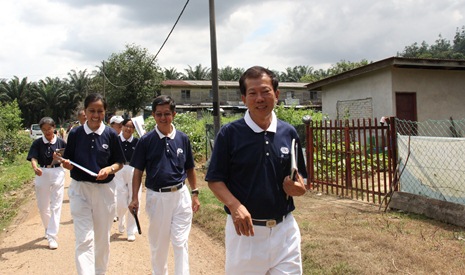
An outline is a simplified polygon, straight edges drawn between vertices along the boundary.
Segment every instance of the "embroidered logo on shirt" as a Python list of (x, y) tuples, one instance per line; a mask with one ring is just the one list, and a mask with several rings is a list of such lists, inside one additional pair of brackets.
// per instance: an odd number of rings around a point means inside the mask
[(106, 144), (102, 144), (102, 146), (104, 149), (108, 149), (110, 147)]
[(183, 154), (183, 152), (182, 148), (178, 148), (177, 151), (177, 156), (180, 156), (178, 155)]
[(285, 147), (281, 147), (280, 150), (282, 154), (289, 154), (289, 148)]

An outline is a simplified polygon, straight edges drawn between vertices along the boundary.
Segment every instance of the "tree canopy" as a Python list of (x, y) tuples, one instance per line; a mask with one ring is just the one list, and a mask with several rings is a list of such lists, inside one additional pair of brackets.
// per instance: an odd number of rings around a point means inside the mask
[(465, 59), (465, 25), (460, 30), (457, 27), (456, 32), (452, 44), (450, 40), (443, 38), (441, 33), (435, 43), (436, 44), (429, 45), (424, 41), (420, 43), (420, 44), (416, 42), (410, 45), (405, 47), (402, 53), (397, 52), (397, 56), (401, 57), (414, 58), (427, 58), (450, 59)]
[(156, 91), (158, 90), (163, 79), (163, 75), (160, 69), (156, 63), (153, 55), (149, 54), (147, 49), (134, 45), (126, 45), (126, 49), (122, 52), (112, 54), (107, 61), (103, 63), (100, 69), (106, 81), (106, 87), (104, 91), (108, 104), (112, 110), (123, 110), (135, 114), (144, 108), (147, 103), (156, 95)]

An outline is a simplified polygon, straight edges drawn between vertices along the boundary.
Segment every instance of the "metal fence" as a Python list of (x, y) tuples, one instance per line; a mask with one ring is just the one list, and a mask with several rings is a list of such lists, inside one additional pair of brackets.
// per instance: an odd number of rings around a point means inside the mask
[(307, 162), (309, 179), (316, 189), (324, 192), (381, 204), (384, 198), (391, 190), (396, 164), (396, 158), (395, 131), (389, 119), (382, 123), (372, 119), (359, 119), (357, 120), (338, 120), (308, 121), (306, 137)]
[(420, 195), (427, 197), (450, 202), (465, 204), (465, 119), (459, 120), (453, 120), (452, 118), (449, 120), (415, 122), (396, 119), (399, 168), (399, 172), (400, 191)]

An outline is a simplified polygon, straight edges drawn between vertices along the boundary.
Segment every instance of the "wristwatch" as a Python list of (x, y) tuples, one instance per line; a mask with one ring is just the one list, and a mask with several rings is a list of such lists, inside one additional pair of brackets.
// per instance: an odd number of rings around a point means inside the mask
[(191, 192), (192, 195), (197, 194), (198, 195), (199, 194), (199, 190), (196, 188), (197, 189), (193, 189)]

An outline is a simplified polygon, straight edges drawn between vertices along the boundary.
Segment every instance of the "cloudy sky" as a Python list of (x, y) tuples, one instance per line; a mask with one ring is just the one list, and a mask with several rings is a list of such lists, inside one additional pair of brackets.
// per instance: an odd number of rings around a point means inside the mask
[[(439, 35), (452, 41), (457, 29), (465, 25), (465, 0), (327, 0), (323, 1), (303, 0), (215, 0), (218, 64), (220, 68), (227, 66), (247, 68), (256, 64), (280, 71), (299, 65), (311, 66), (316, 69), (325, 68), (342, 60), (355, 62), (364, 59), (375, 61), (393, 56), (414, 42), (434, 44)], [(50, 77), (65, 78), (71, 70), (85, 70), (91, 72), (112, 54), (122, 52), (127, 44), (135, 44), (149, 50), (153, 55), (157, 53), (185, 4), (187, 0), (16, 0), (2, 2), (0, 21), (0, 78), (27, 77), (32, 81)], [(175, 68), (182, 73), (186, 67), (200, 65), (211, 68), (209, 0), (190, 0), (177, 26), (157, 58), (158, 65), (163, 68)]]

